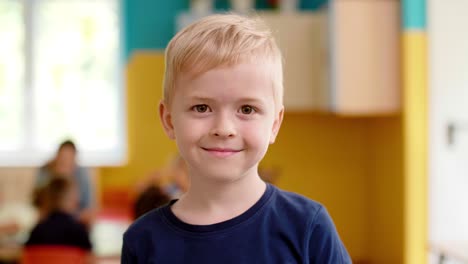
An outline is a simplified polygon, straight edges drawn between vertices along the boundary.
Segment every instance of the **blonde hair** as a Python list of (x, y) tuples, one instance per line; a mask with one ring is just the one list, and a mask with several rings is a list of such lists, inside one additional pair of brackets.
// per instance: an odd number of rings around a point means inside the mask
[(231, 66), (243, 63), (257, 63), (266, 69), (271, 77), (275, 101), (277, 108), (282, 107), (283, 95), (283, 85), (282, 56), (269, 28), (258, 18), (250, 18), (233, 14), (218, 14), (208, 16), (191, 24), (177, 33), (169, 43), (165, 55), (165, 74), (163, 87), (163, 97), (166, 104), (170, 105), (175, 88), (177, 79), (181, 73), (195, 77), (217, 67), (224, 66)]

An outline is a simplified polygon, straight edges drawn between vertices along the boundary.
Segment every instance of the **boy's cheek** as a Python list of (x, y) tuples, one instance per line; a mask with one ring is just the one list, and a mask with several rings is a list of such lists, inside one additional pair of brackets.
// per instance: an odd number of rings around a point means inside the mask
[(196, 138), (200, 136), (200, 132), (198, 127), (197, 124), (190, 122), (186, 119), (185, 122), (179, 123), (175, 123), (172, 131), (172, 135), (171, 139), (174, 139), (179, 138), (179, 140), (188, 141), (192, 141), (196, 139)]
[(258, 147), (262, 146), (267, 148), (269, 144), (271, 141), (271, 132), (266, 126), (264, 127), (258, 127), (244, 128), (245, 130), (243, 131), (248, 131), (248, 134), (244, 134), (244, 140), (248, 140), (250, 145), (255, 145)]

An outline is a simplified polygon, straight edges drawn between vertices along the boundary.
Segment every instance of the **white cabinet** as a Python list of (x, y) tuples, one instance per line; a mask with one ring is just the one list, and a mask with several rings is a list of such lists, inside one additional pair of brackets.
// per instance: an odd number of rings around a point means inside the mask
[(328, 8), (318, 12), (280, 13), (258, 13), (272, 29), (285, 58), (284, 79), (285, 91), (285, 106), (287, 111), (324, 111), (347, 115), (368, 115), (393, 113), (400, 111), (400, 64), (399, 41), (400, 37), (399, 28), (399, 2), (395, 0), (331, 0)]
[(399, 50), (400, 40), (400, 27), (399, 0), (331, 0), (330, 5), (330, 11), (329, 15), (331, 43), (330, 48), (331, 60), (330, 75), (332, 80), (330, 88), (332, 92), (330, 109), (335, 112), (354, 115), (381, 114), (396, 112), (400, 111), (400, 54)]
[(293, 13), (259, 12), (259, 15), (271, 29), (284, 58), (284, 103), (286, 111), (301, 111), (318, 110), (321, 108), (325, 108), (329, 100), (328, 95), (329, 90), (328, 79), (329, 65), (328, 46), (327, 41), (328, 37), (327, 20), (327, 13), (325, 10), (320, 12), (303, 12)]

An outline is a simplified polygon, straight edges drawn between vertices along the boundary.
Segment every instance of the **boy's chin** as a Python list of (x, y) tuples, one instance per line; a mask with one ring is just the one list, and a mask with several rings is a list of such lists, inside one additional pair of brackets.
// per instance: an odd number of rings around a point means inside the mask
[(224, 169), (220, 169), (222, 170), (211, 170), (202, 172), (197, 180), (204, 181), (212, 182), (218, 184), (231, 184), (239, 181), (245, 179), (245, 177), (249, 177), (249, 174), (242, 170), (230, 169), (231, 170)]

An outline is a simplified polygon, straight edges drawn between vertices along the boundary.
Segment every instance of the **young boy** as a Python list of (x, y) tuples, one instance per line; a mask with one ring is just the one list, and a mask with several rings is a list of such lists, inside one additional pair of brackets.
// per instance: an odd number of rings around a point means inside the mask
[(171, 201), (168, 205), (152, 211), (136, 221), (125, 233), (122, 251), (122, 263), (351, 263), (349, 256), (339, 237), (332, 221), (325, 208), (319, 204), (299, 195), (283, 191), (262, 181), (258, 174), (258, 165), (277, 135), (283, 118), (282, 58), (279, 50), (270, 32), (261, 21), (236, 15), (228, 14), (209, 16), (185, 28), (172, 39), (166, 50), (166, 68), (164, 86), (164, 97), (160, 105), (160, 115), (164, 129), (169, 138), (175, 140), (181, 155), (187, 163), (191, 183), (189, 189), (180, 199)]

